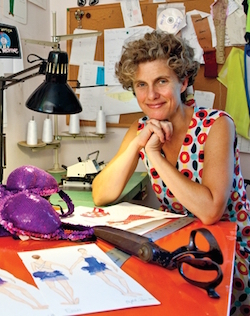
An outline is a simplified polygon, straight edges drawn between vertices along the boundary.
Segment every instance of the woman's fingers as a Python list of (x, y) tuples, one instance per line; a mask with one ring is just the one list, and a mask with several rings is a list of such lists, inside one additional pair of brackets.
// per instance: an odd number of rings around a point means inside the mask
[(172, 136), (173, 132), (173, 126), (171, 122), (167, 121), (159, 121), (154, 119), (150, 119), (147, 123), (151, 133), (155, 133), (159, 138), (162, 143), (163, 143), (167, 140), (170, 140)]
[(160, 123), (163, 130), (165, 134), (165, 138), (166, 140), (170, 140), (173, 134), (173, 126), (171, 122), (167, 121), (161, 121)]

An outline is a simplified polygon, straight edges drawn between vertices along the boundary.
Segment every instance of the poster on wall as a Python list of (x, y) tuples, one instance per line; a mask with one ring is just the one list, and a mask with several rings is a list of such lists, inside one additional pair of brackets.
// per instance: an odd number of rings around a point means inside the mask
[(4, 0), (4, 16), (5, 16), (12, 20), (16, 21), (20, 23), (25, 24), (27, 23), (27, 0)]
[(30, 0), (28, 1), (44, 9), (45, 10), (46, 10), (47, 0)]
[(0, 24), (0, 58), (21, 58), (21, 52), (19, 38), (17, 28), (14, 26), (7, 25), (3, 24)]

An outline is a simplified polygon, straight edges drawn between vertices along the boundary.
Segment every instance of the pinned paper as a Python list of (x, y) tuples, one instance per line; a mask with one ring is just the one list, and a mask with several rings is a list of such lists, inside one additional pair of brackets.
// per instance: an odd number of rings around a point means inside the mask
[(104, 37), (105, 41), (104, 46), (104, 53), (105, 75), (105, 84), (110, 85), (120, 85), (118, 79), (114, 77), (115, 71), (115, 63), (119, 61), (121, 53), (122, 47), (126, 41), (132, 41), (141, 38), (145, 33), (154, 31), (152, 27), (146, 26), (137, 26), (139, 27), (127, 28), (105, 29), (104, 32)]
[[(91, 37), (87, 37), (83, 38), (73, 39), (69, 64), (74, 65), (81, 65), (85, 62), (92, 62), (94, 61), (96, 46), (97, 40), (97, 36), (93, 36)], [(89, 33), (94, 32), (98, 32), (94, 30), (75, 29), (73, 33), (76, 34)]]
[(139, 0), (122, 0), (124, 1), (120, 1), (121, 9), (123, 17), (124, 24), (126, 28), (127, 28), (143, 24), (143, 22), (141, 10)]
[(204, 64), (203, 51), (203, 50), (198, 41), (194, 26), (192, 22), (192, 15), (200, 14), (198, 15), (200, 15), (202, 19), (207, 17), (209, 28), (211, 33), (212, 41), (212, 47), (216, 47), (216, 35), (212, 17), (211, 15), (205, 12), (199, 11), (197, 10), (193, 10), (186, 13), (186, 19), (187, 23), (186, 27), (182, 29), (181, 34), (182, 32), (182, 38), (185, 38), (188, 42), (190, 46), (194, 49), (195, 56), (194, 57), (199, 63)]
[(96, 84), (99, 85), (103, 85), (105, 84), (104, 71), (104, 67), (98, 66), (97, 69), (97, 73)]

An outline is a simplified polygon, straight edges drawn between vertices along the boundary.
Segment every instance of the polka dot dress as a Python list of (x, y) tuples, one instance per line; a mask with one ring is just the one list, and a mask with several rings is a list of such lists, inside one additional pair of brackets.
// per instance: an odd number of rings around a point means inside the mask
[[(235, 258), (233, 288), (231, 302), (231, 310), (230, 315), (250, 315), (250, 274), (249, 270), (250, 248), (250, 204), (247, 198), (243, 179), (240, 168), (240, 162), (239, 151), (237, 145), (237, 139), (235, 138), (234, 176), (230, 196), (222, 220), (232, 221), (237, 223), (237, 231), (236, 254)], [(194, 112), (177, 160), (176, 168), (189, 179), (198, 183), (202, 183), (202, 175), (204, 160), (204, 146), (211, 127), (216, 120), (222, 116), (229, 114), (218, 110), (194, 107)], [(140, 151), (140, 157), (143, 161), (147, 169), (151, 181), (152, 187), (161, 205), (160, 210), (165, 211), (193, 216), (173, 195), (162, 180), (148, 159), (144, 149)], [(143, 116), (138, 123), (138, 134), (143, 129), (148, 118)]]

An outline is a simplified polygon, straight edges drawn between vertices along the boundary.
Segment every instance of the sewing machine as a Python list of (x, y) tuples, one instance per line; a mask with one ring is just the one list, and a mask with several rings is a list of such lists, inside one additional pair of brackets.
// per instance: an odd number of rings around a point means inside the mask
[[(62, 178), (62, 185), (63, 187), (82, 188), (91, 188), (92, 183), (96, 175), (105, 167), (105, 163), (103, 161), (101, 162), (97, 162), (98, 157), (99, 155), (99, 151), (96, 151), (91, 153), (87, 156), (86, 160), (82, 161), (80, 157), (78, 159), (79, 162), (70, 166), (66, 167), (67, 166), (63, 166), (67, 171), (66, 178)], [(94, 155), (95, 153), (95, 158), (90, 158), (90, 156)]]

